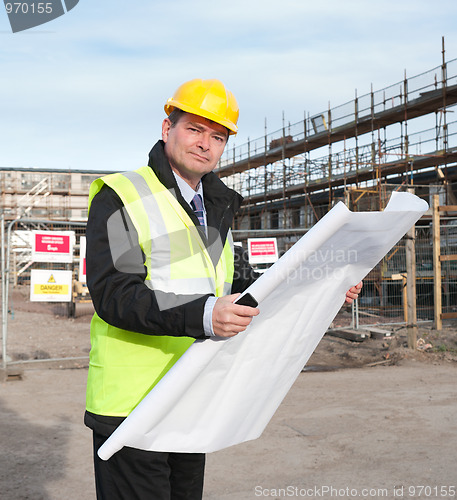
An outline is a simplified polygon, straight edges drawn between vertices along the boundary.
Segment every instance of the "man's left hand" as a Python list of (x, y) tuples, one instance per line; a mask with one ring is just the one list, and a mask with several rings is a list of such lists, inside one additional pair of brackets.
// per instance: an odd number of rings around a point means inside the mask
[(363, 282), (361, 282), (355, 286), (351, 287), (346, 294), (345, 302), (348, 304), (352, 304), (353, 301), (357, 299), (361, 291), (363, 284)]

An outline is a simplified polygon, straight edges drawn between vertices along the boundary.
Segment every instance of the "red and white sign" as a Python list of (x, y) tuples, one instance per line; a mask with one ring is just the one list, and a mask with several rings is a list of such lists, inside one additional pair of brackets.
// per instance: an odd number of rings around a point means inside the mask
[(35, 262), (60, 262), (71, 263), (73, 258), (73, 251), (75, 239), (75, 235), (74, 231), (32, 231), (32, 260)]
[(248, 247), (249, 261), (251, 264), (272, 263), (276, 262), (278, 259), (278, 253), (277, 242), (276, 238), (253, 238), (248, 240)]
[(86, 237), (81, 235), (80, 240), (80, 250), (79, 271), (79, 281), (85, 283), (86, 283)]

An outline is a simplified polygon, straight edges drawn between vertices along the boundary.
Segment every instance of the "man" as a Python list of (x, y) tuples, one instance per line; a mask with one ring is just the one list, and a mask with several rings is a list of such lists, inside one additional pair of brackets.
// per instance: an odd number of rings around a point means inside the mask
[[(96, 311), (91, 324), (91, 349), (85, 422), (93, 431), (96, 488), (98, 499), (198, 499), (202, 497), (205, 456), (201, 454), (150, 452), (125, 447), (104, 463), (98, 458), (97, 451), (111, 433), (165, 374), (195, 339), (213, 336), (230, 337), (243, 332), (259, 312), (257, 308), (235, 304), (234, 299), (256, 279), (243, 252), (233, 246), (229, 227), (242, 200), (241, 196), (224, 185), (213, 172), (230, 135), (237, 133), (238, 105), (233, 95), (219, 80), (192, 80), (181, 85), (165, 106), (167, 116), (162, 123), (162, 138), (150, 152), (149, 165), (132, 172), (109, 175), (92, 183), (89, 199), (90, 210), (87, 228), (87, 267), (88, 285)], [(348, 303), (357, 297), (360, 288), (353, 287), (346, 296)]]

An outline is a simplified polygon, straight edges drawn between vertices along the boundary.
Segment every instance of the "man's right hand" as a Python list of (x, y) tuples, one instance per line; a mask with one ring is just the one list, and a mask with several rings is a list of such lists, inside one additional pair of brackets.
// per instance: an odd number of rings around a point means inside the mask
[(252, 307), (235, 304), (233, 302), (241, 295), (238, 293), (218, 298), (214, 306), (212, 315), (213, 329), (215, 335), (221, 337), (232, 337), (245, 330), (251, 322), (253, 317), (259, 314), (259, 309)]

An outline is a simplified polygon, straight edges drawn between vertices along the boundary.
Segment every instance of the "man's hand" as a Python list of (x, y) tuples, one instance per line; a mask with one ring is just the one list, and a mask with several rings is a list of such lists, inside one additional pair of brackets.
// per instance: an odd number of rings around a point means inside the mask
[(232, 337), (245, 330), (251, 322), (253, 317), (259, 314), (259, 309), (247, 306), (239, 305), (232, 303), (241, 295), (238, 293), (218, 298), (214, 306), (212, 316), (213, 330), (216, 336), (223, 337)]
[(359, 295), (363, 285), (363, 282), (361, 282), (355, 286), (351, 287), (346, 294), (346, 297), (345, 302), (351, 305), (353, 301), (357, 299)]

